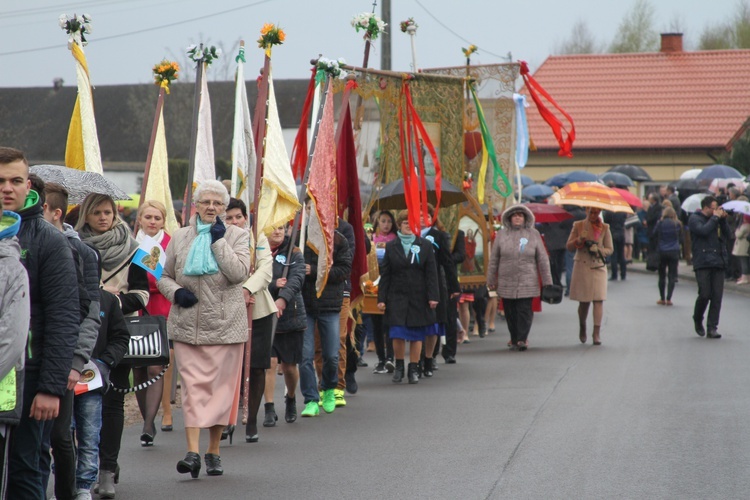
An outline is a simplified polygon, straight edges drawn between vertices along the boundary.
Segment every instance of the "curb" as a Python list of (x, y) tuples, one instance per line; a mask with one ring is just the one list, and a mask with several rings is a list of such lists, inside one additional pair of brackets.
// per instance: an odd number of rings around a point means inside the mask
[[(724, 292), (730, 292), (739, 295), (750, 297), (750, 285), (737, 285), (736, 283), (729, 281), (725, 281), (724, 288)], [(692, 266), (689, 266), (682, 261), (680, 261), (678, 275), (678, 279), (681, 281), (688, 281), (693, 283), (697, 283), (694, 274), (683, 271), (687, 268), (692, 271)], [(636, 262), (627, 265), (628, 272), (637, 272), (635, 273), (658, 276), (657, 272), (646, 270), (646, 264), (643, 262)]]

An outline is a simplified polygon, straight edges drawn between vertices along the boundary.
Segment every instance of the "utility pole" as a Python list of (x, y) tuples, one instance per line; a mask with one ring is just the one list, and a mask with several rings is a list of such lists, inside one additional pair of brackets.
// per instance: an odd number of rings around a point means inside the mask
[(381, 17), (383, 22), (387, 23), (387, 27), (384, 33), (381, 34), (381, 70), (391, 70), (391, 36), (394, 28), (391, 22), (391, 0), (382, 0), (381, 7)]

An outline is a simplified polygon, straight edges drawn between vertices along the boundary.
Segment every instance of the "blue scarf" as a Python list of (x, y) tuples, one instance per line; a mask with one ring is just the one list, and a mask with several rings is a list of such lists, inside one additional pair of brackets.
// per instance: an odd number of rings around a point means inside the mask
[(415, 234), (409, 235), (405, 235), (399, 231), (397, 234), (399, 238), (405, 253), (405, 256), (408, 256), (410, 249), (416, 238)]
[(199, 216), (196, 216), (196, 228), (198, 233), (191, 246), (183, 272), (184, 275), (198, 276), (206, 274), (216, 274), (219, 270), (218, 264), (211, 249), (211, 238), (210, 231), (212, 224), (207, 224), (202, 222)]

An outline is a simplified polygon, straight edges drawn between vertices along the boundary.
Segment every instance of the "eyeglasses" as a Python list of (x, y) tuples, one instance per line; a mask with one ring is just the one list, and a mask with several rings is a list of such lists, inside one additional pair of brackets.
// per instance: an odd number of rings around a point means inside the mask
[(202, 200), (195, 203), (197, 204), (206, 207), (213, 206), (219, 209), (223, 208), (225, 205), (225, 203), (217, 201), (206, 200)]

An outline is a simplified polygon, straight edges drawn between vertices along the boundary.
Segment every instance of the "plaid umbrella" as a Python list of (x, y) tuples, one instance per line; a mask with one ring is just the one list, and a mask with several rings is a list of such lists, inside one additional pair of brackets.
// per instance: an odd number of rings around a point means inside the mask
[(115, 184), (107, 179), (101, 174), (93, 172), (79, 170), (57, 165), (35, 165), (30, 168), (30, 173), (37, 174), (44, 182), (53, 182), (61, 185), (69, 192), (69, 205), (81, 204), (88, 194), (93, 193), (105, 194), (110, 196), (115, 200), (130, 200), (129, 196)]
[(561, 188), (550, 197), (549, 202), (558, 205), (574, 205), (584, 207), (592, 207), (613, 212), (623, 212), (632, 214), (633, 211), (628, 203), (618, 192), (613, 189), (596, 182), (574, 182)]

